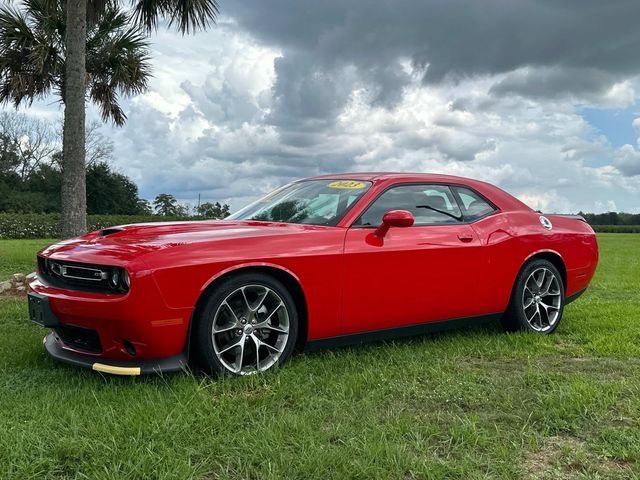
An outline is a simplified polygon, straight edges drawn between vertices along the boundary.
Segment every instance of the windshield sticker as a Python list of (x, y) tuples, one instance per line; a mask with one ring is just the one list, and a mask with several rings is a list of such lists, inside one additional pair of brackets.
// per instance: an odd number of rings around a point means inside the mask
[(328, 187), (342, 189), (358, 189), (365, 188), (366, 184), (362, 182), (350, 180), (344, 180), (340, 181), (334, 181), (328, 184)]

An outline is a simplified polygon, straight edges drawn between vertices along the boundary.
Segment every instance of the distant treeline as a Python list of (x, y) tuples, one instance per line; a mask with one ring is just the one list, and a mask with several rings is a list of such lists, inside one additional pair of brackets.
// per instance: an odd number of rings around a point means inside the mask
[[(34, 119), (18, 113), (0, 112), (0, 213), (7, 213), (0, 222), (0, 237), (8, 235), (25, 235), (34, 228), (40, 232), (57, 232), (47, 226), (39, 230), (34, 223), (36, 218), (42, 218), (46, 226), (61, 210), (62, 159), (60, 132), (50, 121)], [(152, 204), (147, 200), (139, 197), (137, 185), (129, 178), (112, 168), (113, 152), (113, 142), (98, 132), (99, 124), (89, 124), (86, 133), (86, 184), (87, 214), (100, 216), (109, 215), (133, 215), (151, 217), (154, 213), (165, 217), (192, 217), (214, 219), (222, 219), (229, 215), (229, 205), (218, 202), (198, 202), (197, 206), (181, 205), (173, 195), (166, 193), (159, 193)], [(42, 217), (32, 216), (22, 221), (13, 214), (42, 214)]]
[(640, 233), (640, 225), (591, 225), (596, 233)]
[(620, 212), (609, 212), (597, 214), (580, 212), (580, 213), (590, 225), (596, 225), (600, 226), (609, 225), (616, 225), (625, 226), (640, 225), (640, 214), (635, 214)]

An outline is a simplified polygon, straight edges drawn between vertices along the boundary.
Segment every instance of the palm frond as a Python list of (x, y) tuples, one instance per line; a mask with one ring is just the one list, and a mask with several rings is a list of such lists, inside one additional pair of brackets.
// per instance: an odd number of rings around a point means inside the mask
[(217, 0), (130, 0), (133, 8), (135, 21), (149, 31), (156, 30), (160, 20), (164, 19), (168, 21), (170, 27), (174, 27), (183, 34), (188, 34), (200, 30), (205, 30), (211, 24), (215, 24), (220, 11)]
[[(34, 98), (45, 97), (54, 85), (61, 68), (59, 53), (48, 41), (49, 32), (33, 29), (34, 18), (29, 16), (29, 9), (21, 10), (8, 7), (0, 8), (0, 103), (11, 102), (16, 107), (23, 103), (30, 104)], [(29, 7), (45, 8), (44, 0), (40, 0), (41, 5), (35, 5), (37, 0), (33, 0)]]
[(109, 6), (89, 36), (87, 43), (87, 67), (88, 81), (91, 99), (100, 105), (103, 117), (112, 120), (116, 125), (120, 125), (127, 119), (118, 104), (118, 91), (127, 96), (142, 93), (148, 88), (148, 80), (151, 75), (151, 67), (148, 40), (139, 26), (133, 25), (130, 18), (122, 12)]
[(35, 23), (41, 23), (46, 21), (51, 18), (55, 18), (58, 13), (58, 11), (61, 7), (61, 3), (57, 0), (22, 0), (23, 7), (28, 17)]
[(131, 20), (127, 14), (115, 8), (107, 8), (96, 22), (89, 27), (87, 31), (87, 49), (96, 48), (108, 41), (115, 33), (127, 28)]
[(5, 50), (9, 49), (28, 48), (34, 43), (34, 36), (29, 24), (26, 14), (18, 9), (7, 6), (0, 8), (0, 54)]
[[(0, 7), (0, 102), (9, 102), (17, 106), (23, 103), (31, 103), (34, 98), (40, 98), (54, 92), (64, 101), (64, 67), (65, 51), (64, 38), (66, 19), (63, 0), (24, 0), (22, 8)], [(86, 51), (86, 78), (87, 92), (90, 100), (99, 106), (103, 120), (122, 125), (126, 120), (126, 115), (120, 105), (120, 97), (142, 93), (147, 89), (151, 70), (148, 40), (142, 27), (134, 23), (130, 15), (121, 9), (112, 0), (90, 0), (96, 9), (103, 9), (96, 17), (94, 22), (88, 24)]]
[(118, 101), (118, 95), (114, 88), (113, 88), (107, 84), (99, 82), (93, 82), (89, 92), (90, 98), (100, 107), (102, 120), (106, 122), (110, 120), (117, 126), (121, 126), (125, 123), (127, 118)]

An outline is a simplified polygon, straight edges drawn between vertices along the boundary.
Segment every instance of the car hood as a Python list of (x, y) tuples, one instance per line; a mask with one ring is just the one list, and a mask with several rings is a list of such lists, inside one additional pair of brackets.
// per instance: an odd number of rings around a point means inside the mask
[(109, 265), (119, 265), (139, 258), (148, 253), (188, 244), (256, 237), (280, 236), (326, 229), (332, 227), (253, 221), (211, 221), (166, 222), (133, 224), (106, 228), (75, 239), (60, 242), (42, 250), (39, 255), (60, 260)]

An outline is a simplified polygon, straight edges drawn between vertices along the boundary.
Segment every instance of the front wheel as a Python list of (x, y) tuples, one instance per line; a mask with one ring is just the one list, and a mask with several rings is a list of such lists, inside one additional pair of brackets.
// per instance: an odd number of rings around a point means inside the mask
[(210, 294), (195, 320), (196, 336), (194, 340), (200, 365), (212, 374), (223, 374), (246, 375), (265, 371), (286, 361), (291, 354), (295, 344), (298, 330), (298, 319), (294, 301), (285, 287), (273, 277), (259, 273), (245, 273), (231, 278)]
[(503, 324), (507, 330), (513, 331), (518, 330), (547, 334), (552, 333), (557, 327), (562, 317), (565, 302), (564, 287), (562, 278), (556, 267), (549, 261), (541, 259), (535, 259), (524, 266), (517, 276), (508, 308), (503, 317)]

